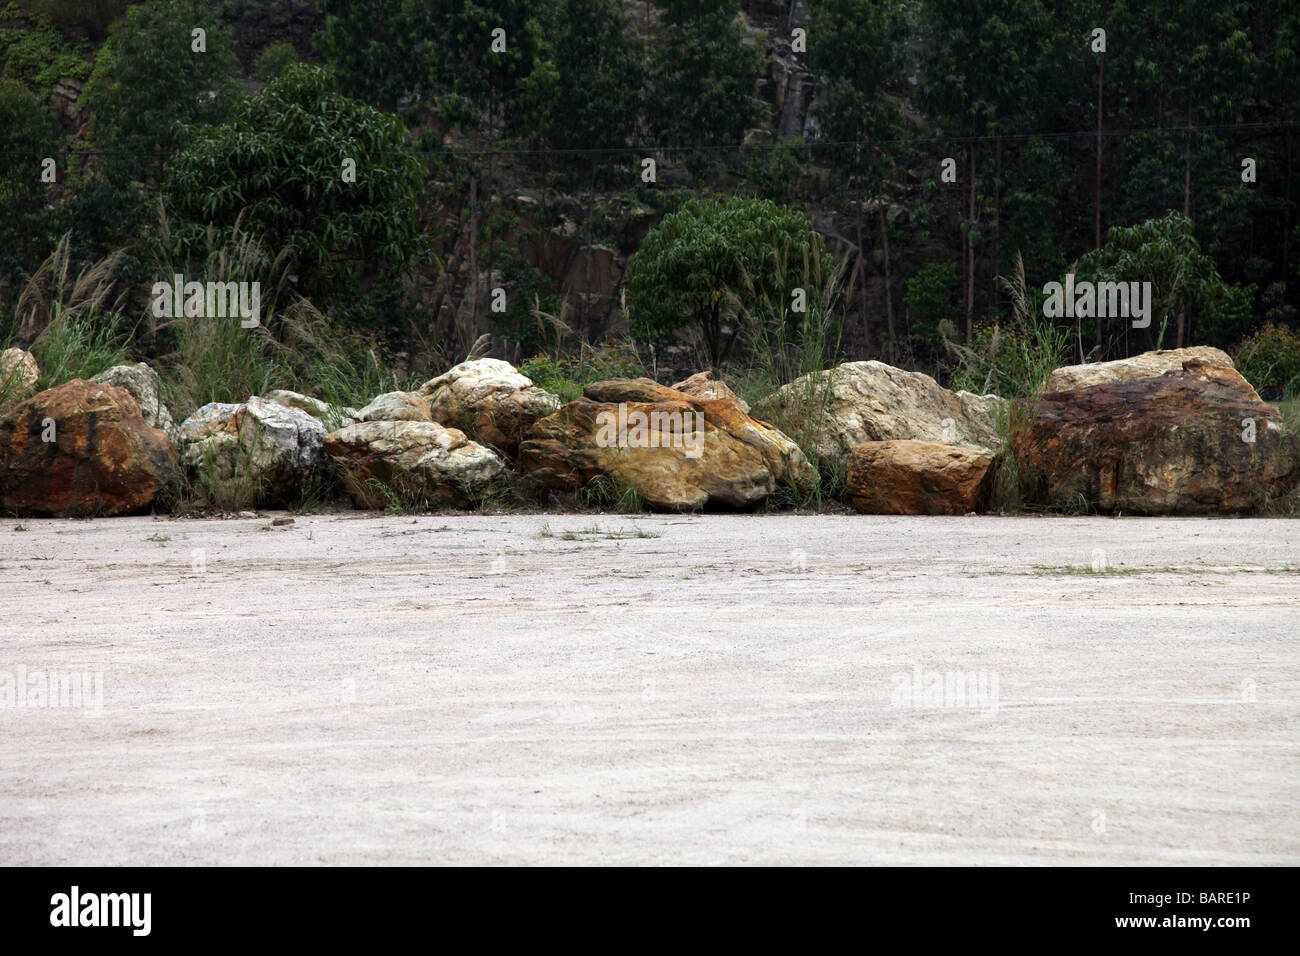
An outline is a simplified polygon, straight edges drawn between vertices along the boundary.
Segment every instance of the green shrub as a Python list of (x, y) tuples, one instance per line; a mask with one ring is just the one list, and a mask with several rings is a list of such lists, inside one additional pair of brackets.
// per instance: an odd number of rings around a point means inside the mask
[(1300, 388), (1300, 334), (1293, 330), (1271, 322), (1265, 324), (1241, 343), (1234, 352), (1233, 359), (1238, 371), (1256, 388), (1275, 386), (1285, 387), (1287, 397), (1294, 397), (1296, 390)]
[(581, 397), (585, 386), (589, 383), (611, 379), (648, 377), (647, 370), (630, 344), (624, 341), (611, 341), (595, 346), (584, 344), (576, 355), (565, 357), (540, 354), (521, 363), (520, 371), (537, 385), (559, 396), (562, 402), (569, 402)]
[(266, 82), (270, 81), (278, 77), (286, 68), (300, 60), (297, 51), (291, 43), (281, 41), (270, 44), (262, 52), (257, 59), (255, 67), (256, 75)]

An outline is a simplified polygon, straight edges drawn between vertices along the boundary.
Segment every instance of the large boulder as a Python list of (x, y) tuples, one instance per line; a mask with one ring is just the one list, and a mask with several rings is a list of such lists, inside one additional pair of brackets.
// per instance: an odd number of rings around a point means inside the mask
[(997, 449), (1002, 445), (997, 426), (997, 413), (1004, 400), (993, 395), (979, 396), (963, 391), (951, 392), (928, 375), (902, 370), (877, 361), (844, 363), (835, 369), (795, 380), (761, 401), (754, 410), (758, 415), (779, 420), (791, 415), (814, 415), (819, 424), (814, 427), (811, 439), (820, 458), (846, 454), (855, 446), (870, 441), (907, 440), (942, 441)]
[(696, 397), (710, 399), (728, 400), (736, 402), (742, 411), (748, 413), (751, 407), (733, 391), (724, 381), (712, 378), (712, 371), (707, 370), (691, 375), (686, 379), (671, 386), (675, 390)]
[(325, 430), (320, 421), (303, 411), (253, 397), (244, 403), (208, 403), (181, 424), (180, 435), (183, 464), (196, 476), (211, 505), (228, 509), (292, 504), (327, 480), (329, 464), (323, 445)]
[(136, 400), (124, 389), (77, 379), (31, 397), (0, 416), (0, 511), (36, 516), (107, 516), (142, 511), (176, 480), (174, 451), (167, 434), (146, 424)]
[(263, 397), (265, 401), (301, 410), (322, 422), (327, 430), (333, 430), (353, 423), (358, 420), (359, 411), (350, 407), (332, 405), (320, 399), (290, 390), (278, 389), (269, 392)]
[(976, 446), (912, 440), (897, 440), (865, 443), (852, 448), (848, 462), (846, 492), (853, 507), (862, 513), (910, 515), (960, 515), (984, 509), (991, 483), (994, 454), (989, 449)]
[(0, 404), (15, 402), (27, 397), (35, 386), (39, 378), (39, 369), (36, 359), (30, 352), (14, 347), (0, 352)]
[(379, 395), (357, 412), (355, 417), (358, 422), (381, 421), (411, 421), (432, 422), (429, 400), (419, 392), (395, 391)]
[(1282, 425), (1276, 408), (1262, 401), (1234, 370), (1192, 359), (1179, 369), (1159, 376), (1104, 383), (1072, 391), (1048, 393), (1031, 402), (1019, 404), (1013, 414), (1012, 445), (1026, 502), (1067, 510), (1094, 509), (1145, 515), (1234, 513), (1253, 510), (1289, 492), (1300, 480), (1300, 441)]
[(533, 424), (556, 411), (560, 405), (558, 397), (537, 386), (506, 361), (486, 358), (461, 363), (442, 375), (428, 381), (420, 388), (420, 393), (429, 398), (433, 420), (449, 427), (460, 429), (478, 441), (493, 446), (505, 454), (513, 455)]
[[(1204, 364), (1234, 371), (1234, 365), (1230, 357), (1220, 349), (1209, 347), (1190, 347), (1181, 349), (1156, 350), (1113, 361), (1061, 367), (1053, 371), (1044, 389), (1047, 392), (1069, 391), (1107, 382), (1124, 381), (1161, 375), (1169, 371), (1180, 371), (1186, 361), (1199, 360)], [(1242, 383), (1247, 388), (1251, 388), (1243, 378)]]
[(156, 371), (144, 362), (127, 365), (114, 366), (94, 377), (91, 381), (123, 388), (135, 398), (145, 422), (151, 427), (164, 430), (174, 444), (178, 442), (179, 430), (166, 406), (161, 399), (160, 380)]
[(519, 448), (519, 466), (545, 487), (570, 491), (582, 488), (599, 476), (607, 476), (635, 489), (650, 506), (671, 510), (693, 510), (712, 504), (742, 508), (762, 501), (783, 484), (806, 490), (816, 486), (817, 474), (795, 443), (768, 423), (750, 417), (732, 401), (695, 398), (646, 379), (595, 382), (585, 387), (584, 397), (563, 406), (558, 412), (538, 422)]
[(357, 507), (378, 508), (386, 506), (394, 498), (405, 504), (465, 507), (478, 503), (494, 488), (504, 473), (504, 463), (492, 450), (469, 440), (462, 431), (431, 422), (391, 421), (360, 422), (328, 434), (325, 440), (325, 450), (346, 473), (348, 489)]

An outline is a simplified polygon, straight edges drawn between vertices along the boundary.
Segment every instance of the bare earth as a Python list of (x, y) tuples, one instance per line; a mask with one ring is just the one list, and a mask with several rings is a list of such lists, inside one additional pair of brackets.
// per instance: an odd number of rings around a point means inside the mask
[[(984, 864), (1300, 864), (1300, 521), (814, 516), (340, 516), (299, 516), (293, 526), (270, 528), (270, 520), (5, 520), (0, 526), (0, 705), (0, 831), (0, 864), (737, 863)], [(18, 676), (101, 672), (103, 708), (19, 706)]]

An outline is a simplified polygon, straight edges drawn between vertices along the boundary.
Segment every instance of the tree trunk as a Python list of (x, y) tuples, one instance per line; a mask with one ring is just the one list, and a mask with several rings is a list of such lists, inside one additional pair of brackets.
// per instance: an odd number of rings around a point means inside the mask
[(863, 332), (863, 344), (864, 354), (870, 355), (870, 334), (868, 316), (866, 289), (866, 280), (863, 267), (862, 200), (860, 196), (856, 206), (856, 224), (858, 263), (855, 271), (858, 290)]
[(878, 208), (880, 228), (882, 240), (883, 266), (885, 289), (887, 324), (889, 343), (889, 359), (891, 365), (897, 361), (897, 341), (892, 300), (890, 258), (884, 197), (878, 199)]
[(1097, 101), (1096, 169), (1095, 176), (1095, 249), (1100, 249), (1102, 244), (1101, 215), (1101, 206), (1102, 146), (1103, 88), (1104, 68), (1104, 53), (1099, 56), (1099, 71)]
[(973, 342), (973, 326), (975, 283), (975, 262), (974, 239), (976, 208), (975, 144), (971, 143), (969, 147), (970, 159), (969, 213), (967, 235), (967, 258), (968, 262), (966, 303), (965, 308), (965, 340), (968, 347)]

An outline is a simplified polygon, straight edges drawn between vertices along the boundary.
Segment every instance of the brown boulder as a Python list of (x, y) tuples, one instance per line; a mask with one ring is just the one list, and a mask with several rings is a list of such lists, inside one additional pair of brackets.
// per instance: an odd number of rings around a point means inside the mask
[(893, 440), (863, 443), (854, 447), (849, 455), (846, 489), (851, 505), (860, 512), (874, 514), (925, 515), (961, 515), (984, 508), (992, 478), (993, 452), (980, 446), (916, 440)]
[(513, 454), (533, 423), (555, 412), (560, 406), (559, 398), (536, 385), (507, 362), (498, 359), (485, 358), (464, 362), (422, 385), (419, 393), (428, 398), (433, 420), (445, 426), (461, 430), (477, 441), (491, 446), (508, 455)]
[(1253, 510), (1289, 492), (1300, 480), (1300, 441), (1283, 427), (1276, 408), (1258, 400), (1254, 391), (1234, 370), (1192, 359), (1177, 370), (1158, 376), (1105, 383), (1071, 391), (1043, 394), (1035, 403), (1018, 403), (1013, 416), (1012, 450), (1016, 458), (1025, 502), (1069, 510), (1091, 509), (1147, 515), (1233, 513)]
[(108, 516), (144, 510), (176, 479), (174, 450), (164, 431), (147, 426), (133, 395), (118, 387), (76, 380), (35, 395), (11, 409), (0, 420), (0, 510), (35, 516)]
[(692, 375), (686, 379), (671, 386), (674, 390), (700, 398), (735, 401), (746, 414), (750, 411), (750, 406), (742, 399), (723, 381), (712, 378), (712, 372), (707, 370)]
[(538, 422), (519, 449), (519, 466), (546, 487), (575, 491), (603, 474), (635, 489), (650, 506), (671, 510), (693, 510), (712, 503), (741, 508), (764, 500), (782, 483), (804, 490), (815, 486), (818, 476), (795, 443), (771, 425), (748, 416), (732, 401), (695, 398), (646, 379), (601, 381), (587, 386), (583, 397)]

